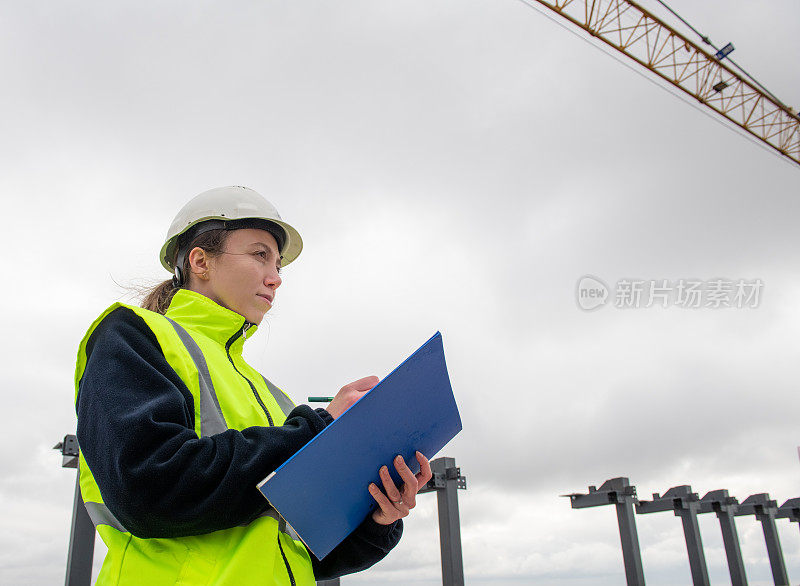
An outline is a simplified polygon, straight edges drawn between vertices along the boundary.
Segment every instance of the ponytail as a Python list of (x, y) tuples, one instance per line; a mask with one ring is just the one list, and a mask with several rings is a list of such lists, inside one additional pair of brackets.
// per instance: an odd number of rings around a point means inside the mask
[(164, 315), (176, 291), (180, 289), (172, 278), (159, 284), (147, 293), (141, 304), (141, 307)]

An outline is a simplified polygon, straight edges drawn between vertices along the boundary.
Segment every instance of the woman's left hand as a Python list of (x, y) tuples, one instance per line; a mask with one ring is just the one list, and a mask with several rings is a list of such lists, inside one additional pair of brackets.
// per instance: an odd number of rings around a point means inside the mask
[(383, 485), (383, 492), (375, 483), (370, 483), (369, 491), (380, 507), (372, 513), (372, 518), (377, 524), (388, 525), (407, 516), (416, 504), (416, 495), (419, 489), (425, 486), (432, 477), (432, 473), (428, 459), (417, 450), (416, 457), (420, 465), (420, 471), (416, 476), (412, 473), (402, 457), (398, 455), (394, 461), (394, 466), (404, 482), (402, 489), (398, 488), (392, 479), (386, 466), (382, 467), (379, 472)]

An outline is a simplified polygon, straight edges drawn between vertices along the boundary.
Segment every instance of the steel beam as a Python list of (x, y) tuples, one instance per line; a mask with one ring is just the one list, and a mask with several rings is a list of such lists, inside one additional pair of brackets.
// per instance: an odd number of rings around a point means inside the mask
[(780, 542), (775, 521), (778, 509), (776, 501), (770, 499), (768, 493), (758, 493), (750, 496), (740, 504), (736, 516), (749, 515), (755, 515), (756, 519), (761, 522), (775, 586), (789, 586), (789, 581), (785, 565)]
[(76, 479), (71, 527), (66, 571), (65, 586), (89, 586), (91, 581), (95, 534), (95, 528), (86, 510), (81, 494), (79, 480)]
[(638, 513), (645, 514), (672, 510), (675, 515), (681, 518), (683, 527), (692, 578), (694, 586), (709, 586), (710, 584), (697, 518), (697, 514), (700, 507), (698, 495), (692, 492), (690, 486), (683, 485), (671, 488), (661, 497), (658, 493), (653, 493), (653, 501), (640, 501), (636, 507)]
[(569, 497), (572, 509), (577, 509), (614, 504), (616, 509), (627, 584), (629, 586), (644, 586), (645, 582), (633, 507), (636, 502), (636, 487), (629, 484), (629, 479), (625, 477), (619, 477), (605, 481), (598, 490), (595, 486), (589, 486), (589, 494), (575, 493), (563, 496)]
[(454, 458), (443, 457), (431, 461), (431, 468), (434, 476), (429, 483), (428, 488), (432, 484), (437, 493), (443, 586), (464, 586), (464, 576), (457, 490), (466, 487), (466, 482), (460, 474), (460, 469), (456, 467)]
[[(91, 580), (95, 535), (95, 528), (86, 510), (80, 491), (79, 477), (77, 477), (75, 486), (72, 516), (65, 582), (65, 586), (89, 586)], [(58, 443), (54, 448), (62, 452), (62, 467), (78, 469), (79, 450), (76, 435), (66, 435), (63, 441)]]
[(734, 497), (729, 496), (728, 491), (723, 489), (708, 492), (700, 501), (699, 513), (707, 513), (712, 512), (716, 513), (721, 529), (732, 586), (747, 586), (747, 581), (742, 554), (734, 517), (738, 508), (738, 500)]

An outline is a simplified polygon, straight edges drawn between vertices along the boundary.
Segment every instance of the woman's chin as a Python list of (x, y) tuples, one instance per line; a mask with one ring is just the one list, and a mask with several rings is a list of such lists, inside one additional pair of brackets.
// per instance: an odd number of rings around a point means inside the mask
[(249, 316), (245, 316), (247, 321), (258, 326), (263, 320), (266, 314), (266, 311), (262, 312), (254, 312)]

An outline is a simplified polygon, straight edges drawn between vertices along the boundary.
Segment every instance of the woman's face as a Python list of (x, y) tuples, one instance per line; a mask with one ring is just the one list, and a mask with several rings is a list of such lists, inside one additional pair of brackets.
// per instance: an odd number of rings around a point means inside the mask
[(279, 274), (280, 260), (277, 242), (269, 232), (257, 229), (239, 229), (231, 232), (225, 243), (225, 252), (212, 258), (207, 258), (207, 272), (204, 279), (197, 279), (198, 291), (223, 306), (243, 316), (251, 323), (260, 324), (265, 314), (274, 303), (276, 290), (282, 282)]

